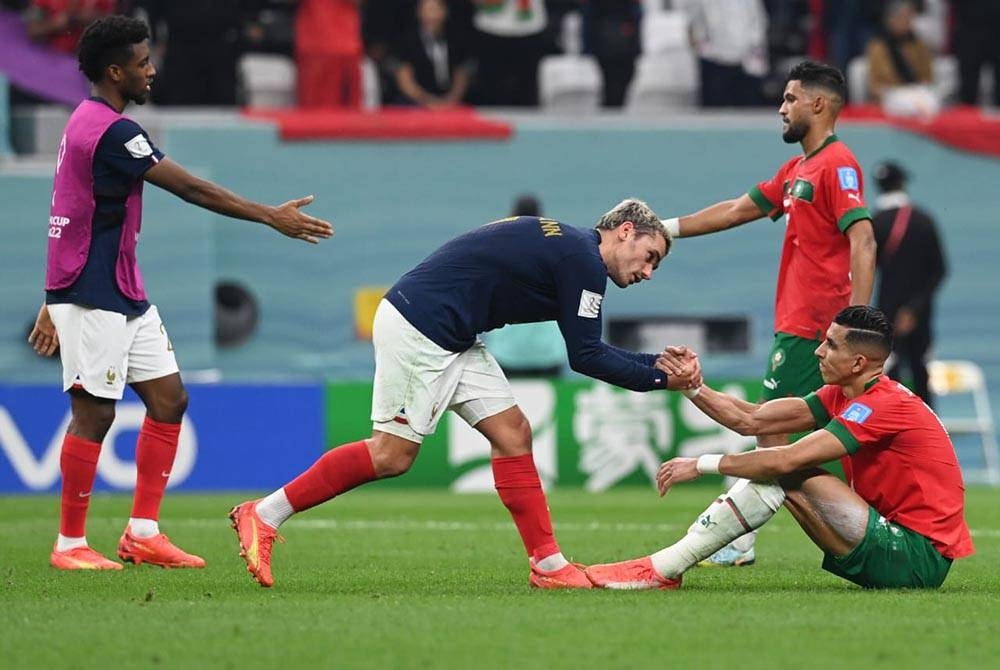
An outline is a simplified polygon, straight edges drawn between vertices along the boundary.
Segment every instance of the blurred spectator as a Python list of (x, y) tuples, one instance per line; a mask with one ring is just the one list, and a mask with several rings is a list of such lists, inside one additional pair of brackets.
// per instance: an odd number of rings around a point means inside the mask
[(169, 105), (198, 106), (202, 105), (231, 106), (236, 104), (236, 68), (240, 51), (243, 20), (240, 0), (146, 0), (142, 3), (148, 15), (157, 52), (161, 54), (161, 62), (153, 88), (153, 100), (158, 104)]
[(428, 107), (447, 107), (461, 103), (465, 98), (474, 64), (465, 40), (446, 30), (448, 10), (445, 0), (419, 0), (416, 7), (417, 26), (401, 44), (395, 71), (397, 84), (403, 102)]
[(299, 0), (295, 26), (295, 50), (297, 69), (298, 106), (305, 108), (361, 108), (362, 82), (361, 65), (363, 50), (362, 46), (359, 7), (360, 0)]
[(886, 9), (882, 30), (869, 43), (867, 48), (868, 68), (868, 92), (874, 102), (881, 103), (886, 89), (903, 85), (931, 84), (933, 76), (932, 67), (933, 55), (929, 47), (916, 36), (913, 30), (913, 21), (916, 13), (914, 4), (909, 0), (893, 0)]
[(640, 52), (640, 26), (642, 6), (639, 0), (584, 0), (584, 31), (589, 50), (597, 59), (603, 75), (603, 106), (608, 107), (622, 107), (626, 91), (635, 71), (635, 61)]
[(761, 94), (763, 78), (768, 72), (767, 32), (768, 18), (761, 0), (684, 0), (677, 5), (689, 16), (692, 43), (699, 58), (701, 85), (701, 105), (708, 107), (722, 106), (726, 107), (759, 105), (762, 101)]
[(375, 64), (379, 79), (379, 86), (382, 102), (392, 102), (400, 96), (395, 84), (395, 54), (401, 41), (413, 24), (414, 9), (416, 5), (415, 0), (367, 0), (361, 7), (362, 33), (365, 54)]
[(954, 38), (952, 42), (954, 51), (959, 61), (960, 81), (960, 102), (971, 105), (978, 104), (980, 95), (980, 74), (983, 65), (989, 63), (993, 68), (993, 104), (1000, 106), (1000, 31), (1000, 0), (952, 0), (954, 12), (955, 26)]
[(907, 173), (894, 162), (885, 162), (876, 166), (872, 174), (881, 194), (876, 200), (876, 211), (873, 221), (877, 244), (878, 306), (894, 325), (895, 337), (894, 353), (889, 362), (887, 374), (898, 381), (904, 368), (912, 376), (913, 390), (930, 405), (932, 401), (929, 390), (926, 361), (932, 342), (933, 298), (946, 274), (946, 264), (935, 223), (932, 217), (921, 209), (912, 205), (905, 188)]
[(538, 102), (538, 66), (545, 49), (544, 33), (548, 22), (546, 6), (544, 0), (475, 0), (476, 10), (473, 19), (478, 50), (478, 82), (475, 98), (477, 104), (503, 106), (536, 106)]
[(245, 51), (261, 53), (273, 53), (291, 56), (294, 52), (294, 20), (296, 0), (243, 0), (246, 16), (246, 21), (243, 32)]
[(822, 25), (827, 37), (827, 62), (845, 73), (850, 61), (861, 54), (880, 27), (886, 0), (824, 0), (823, 5)]
[(115, 13), (117, 6), (116, 0), (31, 0), (25, 14), (27, 32), (30, 38), (36, 41), (48, 44), (51, 48), (64, 53), (75, 54), (78, 41), (85, 27), (94, 20)]
[[(556, 321), (545, 322), (512, 324), (490, 332), (486, 337), (491, 352), (508, 378), (543, 377), (556, 377), (562, 373), (567, 357), (565, 343)], [(535, 196), (530, 194), (522, 194), (514, 201), (511, 216), (541, 216), (541, 204)]]

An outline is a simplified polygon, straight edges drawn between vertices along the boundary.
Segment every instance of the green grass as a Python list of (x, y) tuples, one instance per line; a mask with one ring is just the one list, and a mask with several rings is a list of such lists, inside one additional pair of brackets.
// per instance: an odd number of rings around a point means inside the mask
[[(1000, 655), (1000, 490), (970, 489), (967, 516), (977, 544), (977, 556), (957, 562), (943, 588), (932, 592), (865, 592), (820, 570), (820, 555), (784, 511), (761, 531), (756, 567), (691, 571), (677, 592), (557, 592), (528, 589), (526, 560), (510, 519), (495, 496), (457, 496), (439, 492), (374, 489), (355, 492), (292, 520), (282, 530), (288, 544), (275, 546), (275, 588), (261, 590), (244, 570), (225, 512), (242, 497), (168, 495), (162, 515), (164, 529), (181, 546), (205, 556), (208, 568), (190, 571), (128, 566), (118, 573), (64, 573), (48, 568), (47, 559), (56, 528), (58, 499), (51, 497), (0, 497), (0, 663), (5, 668), (275, 668), (352, 667), (597, 668), (626, 667), (709, 668), (942, 668), (992, 667)], [(559, 490), (549, 497), (562, 548), (572, 560), (600, 562), (642, 555), (673, 541), (716, 492), (715, 488), (694, 486), (677, 488), (662, 502), (649, 490), (627, 490), (598, 495)], [(92, 546), (111, 555), (129, 508), (128, 496), (94, 496), (88, 532)]]

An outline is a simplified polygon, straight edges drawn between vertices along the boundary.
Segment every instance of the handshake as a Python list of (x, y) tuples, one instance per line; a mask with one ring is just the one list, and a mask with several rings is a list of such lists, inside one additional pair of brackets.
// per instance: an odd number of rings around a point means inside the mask
[(668, 389), (688, 392), (695, 391), (700, 388), (703, 382), (700, 364), (697, 353), (685, 346), (668, 346), (657, 357), (654, 367), (668, 374)]

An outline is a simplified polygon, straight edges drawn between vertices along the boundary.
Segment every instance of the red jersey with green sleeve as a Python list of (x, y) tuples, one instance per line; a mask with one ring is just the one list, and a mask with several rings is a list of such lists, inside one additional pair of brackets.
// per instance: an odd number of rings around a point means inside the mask
[(849, 452), (841, 459), (848, 482), (858, 494), (887, 520), (899, 524), (928, 538), (943, 556), (952, 560), (974, 554), (973, 543), (964, 516), (964, 486), (959, 464), (951, 440), (939, 419), (923, 401), (902, 385), (884, 375), (868, 384), (864, 393), (853, 399), (846, 398), (840, 386), (826, 385), (805, 398), (819, 426), (835, 435)]
[(832, 134), (818, 149), (806, 156), (798, 156), (785, 163), (773, 178), (752, 188), (748, 194), (761, 210), (774, 220), (786, 215), (786, 229), (777, 284), (775, 307), (775, 331), (813, 340), (821, 340), (833, 317), (849, 303), (851, 290), (850, 275), (850, 245), (845, 233), (853, 223), (872, 218), (864, 204), (862, 174), (854, 154)]

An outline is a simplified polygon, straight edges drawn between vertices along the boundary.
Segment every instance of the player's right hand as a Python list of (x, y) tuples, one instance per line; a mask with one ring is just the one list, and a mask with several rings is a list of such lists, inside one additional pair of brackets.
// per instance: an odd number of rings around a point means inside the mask
[(54, 325), (48, 312), (47, 305), (43, 303), (36, 318), (36, 321), (28, 338), (28, 341), (39, 355), (46, 356), (52, 356), (59, 347), (58, 335)]
[(272, 220), (268, 222), (274, 229), (286, 236), (313, 244), (317, 244), (320, 238), (330, 238), (334, 233), (332, 225), (326, 221), (309, 215), (301, 211), (301, 208), (313, 202), (314, 196), (310, 195), (305, 197), (292, 200), (274, 208)]

